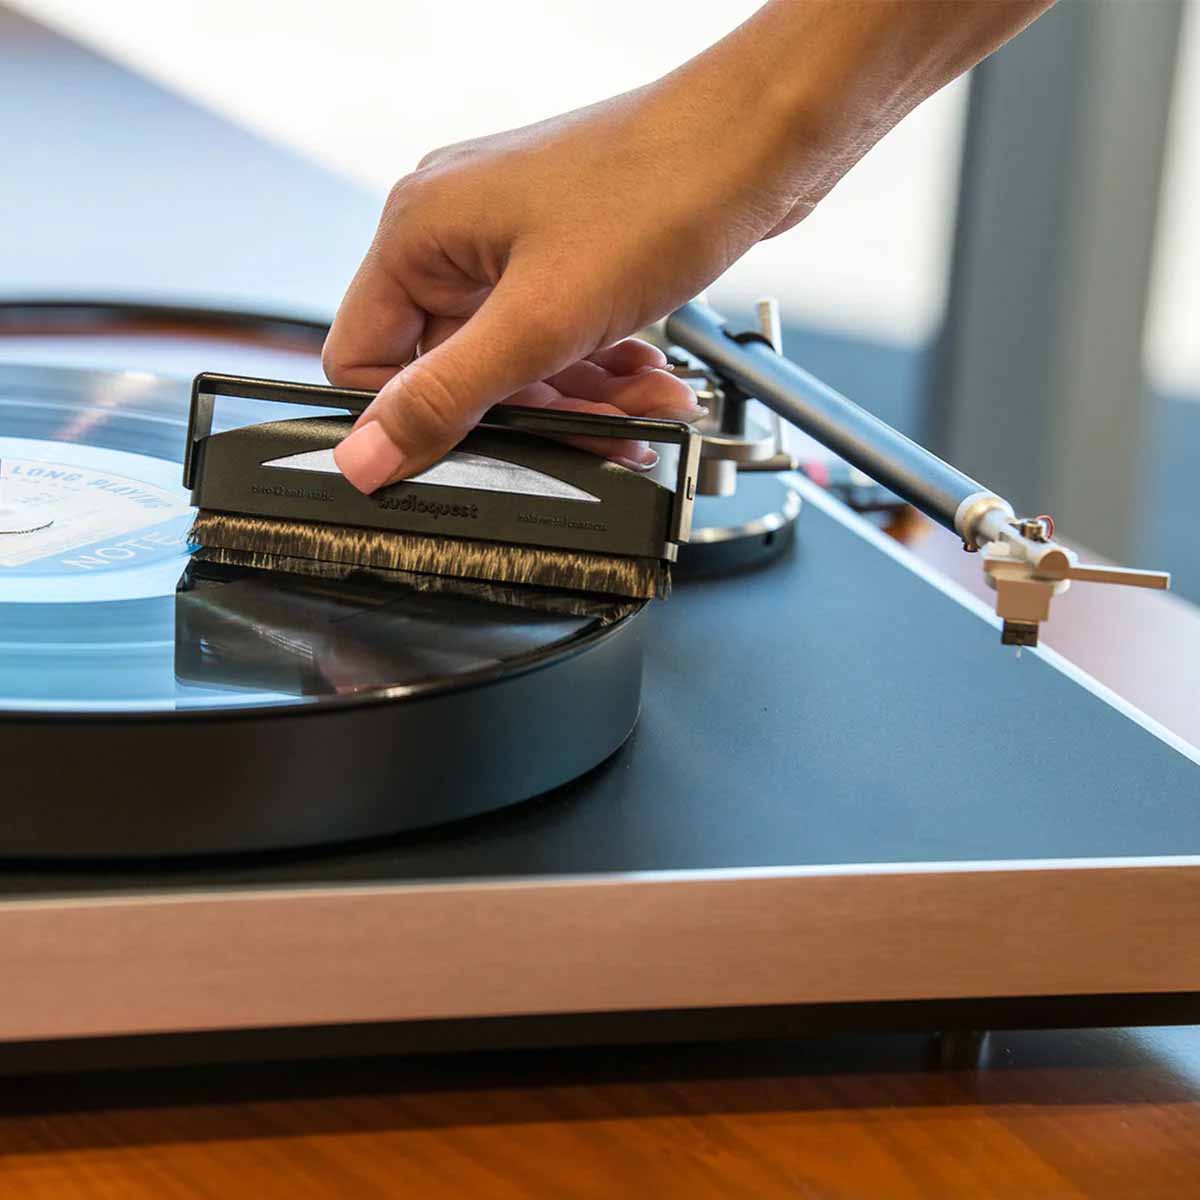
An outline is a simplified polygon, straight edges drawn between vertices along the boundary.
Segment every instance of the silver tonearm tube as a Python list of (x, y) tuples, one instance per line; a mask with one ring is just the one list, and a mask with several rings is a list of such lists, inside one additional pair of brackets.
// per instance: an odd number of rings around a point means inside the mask
[(1065, 591), (1072, 581), (1118, 584), (1157, 589), (1169, 588), (1169, 574), (1080, 563), (1075, 552), (1053, 541), (1053, 522), (1047, 517), (1018, 518), (1009, 502), (979, 484), (781, 355), (762, 332), (732, 333), (723, 318), (702, 302), (692, 301), (667, 318), (664, 325), (665, 340), (703, 360), (725, 383), (756, 399), (937, 522), (958, 533), (967, 551), (982, 551), (982, 565), (988, 584), (996, 591), (996, 612), (1003, 622), (1002, 642), (1011, 646), (1036, 646), (1040, 623), (1048, 618), (1051, 599)]

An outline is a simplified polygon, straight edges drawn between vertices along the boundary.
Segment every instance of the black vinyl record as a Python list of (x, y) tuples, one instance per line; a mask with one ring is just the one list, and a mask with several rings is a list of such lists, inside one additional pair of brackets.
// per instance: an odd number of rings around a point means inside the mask
[[(0, 728), (8, 770), (0, 855), (111, 856), (209, 853), (303, 845), (385, 834), (474, 814), (544, 792), (596, 765), (624, 740), (637, 717), (641, 668), (637, 610), (574, 614), (531, 610), (501, 597), (436, 593), (364, 577), (336, 583), (193, 563), (186, 538), (192, 514), (180, 477), (188, 398), (187, 381), (143, 372), (0, 362)], [(217, 415), (221, 428), (250, 423), (262, 415), (254, 401), (228, 401)]]

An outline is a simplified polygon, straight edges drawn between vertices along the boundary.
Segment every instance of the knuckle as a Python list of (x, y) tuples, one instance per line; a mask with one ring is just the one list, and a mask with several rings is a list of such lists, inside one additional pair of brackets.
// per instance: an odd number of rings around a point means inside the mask
[(411, 212), (416, 205), (424, 198), (424, 182), (414, 173), (402, 177), (394, 183), (389, 191), (384, 207), (384, 220), (395, 220)]
[(421, 157), (417, 164), (416, 171), (418, 172), (426, 170), (439, 164), (443, 159), (447, 152), (447, 148), (438, 148), (428, 152)]
[(336, 339), (331, 334), (324, 342), (321, 353), (322, 368), (326, 377), (330, 383), (337, 385), (346, 383), (351, 370), (350, 365), (344, 361), (340, 355)]
[(470, 156), (476, 147), (477, 141), (473, 139), (467, 139), (431, 150), (418, 161), (417, 172), (422, 172), (434, 168), (446, 165)]

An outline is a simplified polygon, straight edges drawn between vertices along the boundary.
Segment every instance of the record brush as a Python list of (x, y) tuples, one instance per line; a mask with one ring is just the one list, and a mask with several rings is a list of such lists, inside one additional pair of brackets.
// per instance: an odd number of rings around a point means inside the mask
[[(183, 478), (199, 511), (189, 539), (209, 561), (337, 577), (358, 569), (448, 578), (641, 600), (669, 595), (670, 566), (690, 531), (700, 439), (685, 422), (498, 406), (447, 456), (417, 476), (363, 495), (340, 474), (332, 451), (352, 429), (352, 415), (289, 418), (213, 433), (214, 409), (220, 396), (312, 406), (358, 414), (375, 398), (371, 392), (203, 372), (193, 383)], [(678, 447), (675, 488), (557, 439), (572, 436), (643, 440)]]

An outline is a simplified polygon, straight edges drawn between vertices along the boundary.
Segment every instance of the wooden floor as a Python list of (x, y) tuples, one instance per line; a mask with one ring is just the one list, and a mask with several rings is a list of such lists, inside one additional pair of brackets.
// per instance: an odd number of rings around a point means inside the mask
[(1200, 1193), (1200, 1037), (1191, 1029), (990, 1034), (980, 1068), (938, 1067), (933, 1040), (915, 1036), (838, 1038), (721, 1047), (395, 1060), (284, 1067), (202, 1069), (5, 1081), (0, 1102), (0, 1196), (30, 1200), (73, 1200), (78, 1197), (299, 1199), (322, 1197), (689, 1197), (897, 1197), (1193, 1197)]

